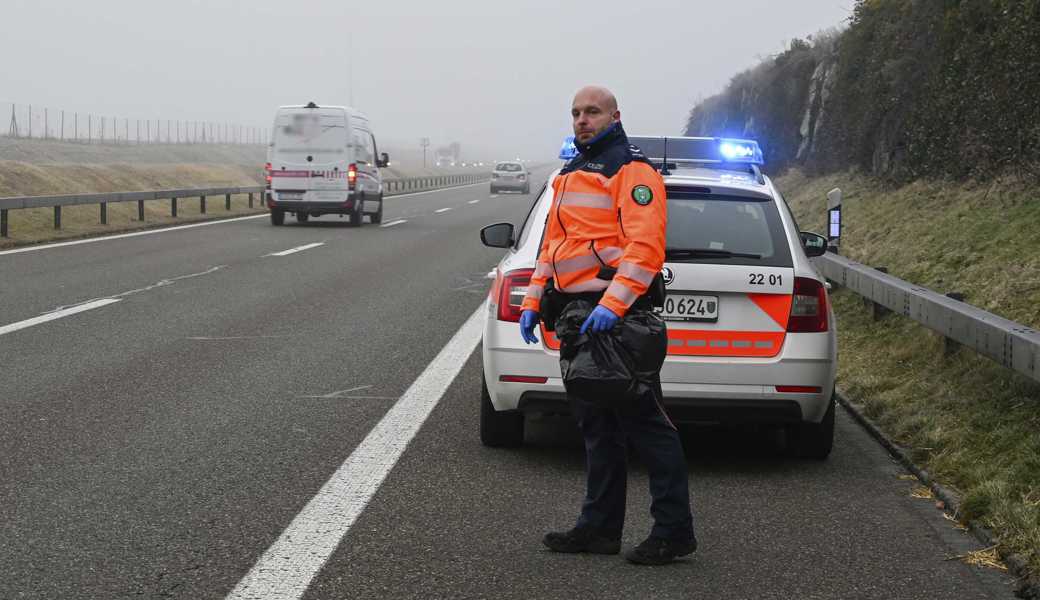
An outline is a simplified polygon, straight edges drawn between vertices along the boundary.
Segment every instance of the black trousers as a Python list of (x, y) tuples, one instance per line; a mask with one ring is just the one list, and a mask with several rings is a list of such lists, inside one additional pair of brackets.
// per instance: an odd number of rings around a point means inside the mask
[(651, 512), (654, 521), (651, 536), (668, 539), (688, 539), (694, 535), (688, 488), (687, 465), (677, 430), (664, 412), (659, 380), (648, 392), (634, 401), (606, 398), (586, 399), (569, 396), (570, 404), (584, 439), (586, 452), (587, 489), (577, 527), (595, 527), (608, 537), (620, 539), (625, 518), (627, 483), (627, 441), (631, 443), (648, 470), (650, 480)]

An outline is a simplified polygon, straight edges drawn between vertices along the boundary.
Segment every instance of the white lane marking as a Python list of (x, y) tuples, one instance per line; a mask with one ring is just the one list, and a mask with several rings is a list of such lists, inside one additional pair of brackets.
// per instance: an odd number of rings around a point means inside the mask
[(469, 203), (467, 204), (475, 204), (480, 202), (480, 200), (479, 199), (475, 199), (467, 202)]
[(319, 243), (313, 243), (293, 248), (279, 252), (271, 253), (263, 256), (284, 256), (292, 254), (314, 248), (324, 245), (324, 241)]
[[(16, 254), (69, 246), (101, 242), (119, 239), (158, 234), (174, 231), (200, 227), (224, 224), (253, 219), (269, 217), (268, 211), (260, 214), (226, 219), (221, 219), (185, 225), (151, 229), (142, 231), (69, 241), (38, 245), (1, 251), (0, 255)], [(387, 195), (386, 198), (396, 198), (435, 193), (441, 191), (486, 185), (486, 181), (472, 184), (441, 188), (419, 192)]]
[(470, 356), (480, 340), (486, 305), (482, 303), (427, 367), (278, 538), (228, 596), (228, 600), (265, 599), (297, 599), (302, 597), (310, 583), (361, 514), (399, 458)]
[(497, 194), (493, 194), (489, 196), (492, 198), (496, 198), (500, 196)]
[(101, 298), (97, 298), (75, 303), (71, 305), (59, 306), (44, 314), (63, 311), (91, 303), (113, 299), (119, 300), (129, 296), (150, 291), (157, 288), (169, 286), (174, 284), (179, 281), (211, 274), (228, 267), (226, 265), (218, 265), (205, 271), (178, 276), (164, 279), (144, 287), (130, 290)]
[(386, 228), (401, 224), (407, 222), (407, 220), (405, 219), (397, 219), (399, 220), (392, 221), (381, 225), (382, 228)]
[(450, 207), (445, 207), (447, 208), (443, 208), (433, 211), (438, 214), (446, 212), (452, 210), (452, 208)]
[(89, 302), (72, 307), (60, 309), (40, 316), (14, 323), (4, 326), (0, 326), (0, 335), (4, 335), (16, 331), (36, 325), (105, 306), (121, 301), (119, 298), (106, 298)]
[(279, 335), (266, 335), (262, 336), (237, 336), (215, 337), (198, 336), (185, 338), (190, 341), (231, 341), (246, 340), (269, 339), (281, 339), (289, 336)]
[(339, 391), (335, 391), (328, 394), (320, 395), (313, 395), (299, 396), (299, 398), (326, 399), (332, 399), (340, 397), (344, 394), (348, 393), (372, 388), (374, 385), (365, 385)]

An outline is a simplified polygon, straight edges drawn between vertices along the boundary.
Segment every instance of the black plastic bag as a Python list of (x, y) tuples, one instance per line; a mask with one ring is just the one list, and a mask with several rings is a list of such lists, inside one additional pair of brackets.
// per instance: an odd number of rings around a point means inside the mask
[(656, 383), (658, 374), (666, 356), (668, 343), (665, 322), (650, 310), (634, 307), (608, 332), (580, 334), (581, 326), (596, 305), (586, 300), (574, 300), (564, 307), (555, 325), (556, 333), (561, 342), (560, 360), (564, 386), (569, 394), (589, 401), (608, 403), (615, 400), (634, 400), (648, 393)]

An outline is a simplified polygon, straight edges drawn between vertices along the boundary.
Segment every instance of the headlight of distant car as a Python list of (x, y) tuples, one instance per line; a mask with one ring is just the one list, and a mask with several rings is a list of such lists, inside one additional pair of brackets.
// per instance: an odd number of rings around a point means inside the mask
[(522, 181), (525, 180), (526, 176), (524, 174), (520, 174), (519, 176), (518, 174), (518, 179)]

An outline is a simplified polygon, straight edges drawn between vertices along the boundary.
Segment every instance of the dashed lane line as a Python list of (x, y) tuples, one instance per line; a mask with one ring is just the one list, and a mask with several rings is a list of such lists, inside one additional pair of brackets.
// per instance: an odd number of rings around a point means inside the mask
[(229, 600), (263, 599), (268, 600), (296, 600), (303, 596), (311, 582), (347, 534), (461, 369), (479, 342), (487, 305), (483, 304), (468, 319), (421, 374), (268, 549), (228, 596)]
[(405, 219), (399, 219), (381, 225), (381, 228), (386, 228), (391, 227), (407, 222), (407, 220)]
[(116, 298), (103, 298), (71, 307), (61, 309), (36, 317), (0, 327), (0, 335), (4, 335), (9, 333), (79, 313), (106, 306), (120, 301), (122, 299)]
[(264, 256), (284, 256), (292, 254), (314, 248), (324, 245), (324, 241), (319, 243), (313, 243), (293, 248), (279, 252), (271, 253)]
[(438, 214), (446, 212), (452, 210), (452, 208), (450, 207), (446, 207), (444, 208), (438, 209), (434, 211), (434, 212)]
[(480, 200), (479, 199), (475, 199), (467, 202), (469, 203), (467, 204), (475, 204), (480, 202)]

